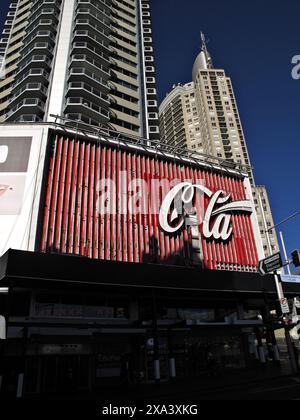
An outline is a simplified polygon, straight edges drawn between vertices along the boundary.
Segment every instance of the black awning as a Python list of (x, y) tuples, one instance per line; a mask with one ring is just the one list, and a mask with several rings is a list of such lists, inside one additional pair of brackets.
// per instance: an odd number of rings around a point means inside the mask
[(272, 275), (262, 277), (256, 273), (244, 273), (238, 272), (205, 270), (198, 268), (171, 266), (155, 264), (140, 264), (98, 260), (88, 258), (58, 254), (50, 254), (15, 250), (9, 249), (0, 259), (0, 285), (7, 285), (11, 280), (16, 285), (23, 287), (37, 286), (43, 282), (64, 283), (83, 285), (93, 284), (98, 285), (161, 289), (194, 290), (206, 292), (219, 292), (261, 294), (262, 292), (276, 294), (274, 279)]

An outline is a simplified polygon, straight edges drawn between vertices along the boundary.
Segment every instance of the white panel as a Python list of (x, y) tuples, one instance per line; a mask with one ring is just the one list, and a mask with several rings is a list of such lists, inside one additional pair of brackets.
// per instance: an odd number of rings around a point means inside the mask
[[(253, 211), (251, 217), (251, 222), (254, 234), (259, 260), (261, 260), (265, 258), (265, 254), (264, 252), (262, 240), (256, 211)], [(253, 200), (252, 190), (249, 178), (245, 177), (244, 183), (246, 190), (247, 198), (252, 201), (253, 209), (255, 209), (254, 198)]]
[(2, 125), (0, 132), (0, 144), (4, 146), (6, 142), (8, 146), (8, 154), (5, 162), (0, 163), (0, 256), (10, 248), (33, 251), (35, 240), (42, 177), (45, 158), (45, 151), (47, 142), (48, 128), (28, 125)]
[(75, 0), (65, 0), (62, 13), (57, 49), (54, 63), (53, 76), (49, 98), (49, 105), (46, 122), (55, 120), (49, 116), (52, 114), (55, 115), (62, 115), (63, 107), (64, 103), (65, 85), (68, 74), (68, 68), (70, 52), (70, 46), (72, 33), (74, 12), (75, 4)]

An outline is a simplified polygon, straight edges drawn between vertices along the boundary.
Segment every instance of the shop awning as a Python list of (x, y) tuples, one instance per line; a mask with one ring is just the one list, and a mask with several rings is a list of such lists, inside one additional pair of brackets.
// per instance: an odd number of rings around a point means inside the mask
[[(142, 288), (189, 290), (208, 292), (217, 292), (259, 294), (264, 293), (277, 295), (273, 275), (263, 277), (256, 273), (202, 270), (201, 268), (183, 267), (153, 264), (140, 264), (98, 260), (70, 255), (52, 254), (22, 251), (10, 249), (0, 259), (0, 286), (8, 286), (12, 281), (15, 286), (24, 287), (38, 287), (44, 282), (85, 285), (99, 285)], [(300, 294), (300, 285), (293, 285), (293, 290), (287, 285), (288, 293), (294, 294), (297, 287)]]

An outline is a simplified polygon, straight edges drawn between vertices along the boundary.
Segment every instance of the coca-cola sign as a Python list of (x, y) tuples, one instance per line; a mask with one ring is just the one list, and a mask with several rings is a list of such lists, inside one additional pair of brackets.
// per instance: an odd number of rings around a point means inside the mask
[[(175, 233), (187, 225), (195, 226), (201, 224), (203, 225), (202, 233), (205, 238), (226, 241), (231, 237), (233, 230), (231, 221), (233, 213), (246, 213), (250, 214), (254, 211), (250, 200), (230, 201), (231, 195), (221, 190), (214, 192), (200, 184), (194, 184), (190, 182), (182, 182), (171, 189), (164, 199), (160, 208), (159, 217), (159, 222), (162, 229), (169, 234)], [(208, 197), (210, 202), (204, 210), (204, 199), (201, 205), (202, 214), (199, 214), (193, 204), (195, 198), (195, 194), (200, 194), (201, 198)]]

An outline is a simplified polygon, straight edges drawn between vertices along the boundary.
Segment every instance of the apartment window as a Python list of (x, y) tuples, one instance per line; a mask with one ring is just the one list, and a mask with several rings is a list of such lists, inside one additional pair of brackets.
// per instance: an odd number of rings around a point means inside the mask
[(158, 126), (149, 126), (149, 132), (152, 133), (159, 133), (159, 129)]
[(148, 88), (147, 90), (147, 94), (151, 95), (152, 94), (156, 94), (156, 89), (152, 88)]
[(150, 17), (150, 12), (144, 12), (143, 10), (142, 15), (144, 17)]
[(148, 106), (152, 107), (157, 106), (157, 101), (155, 100), (148, 100), (147, 102)]
[(149, 4), (142, 4), (142, 9), (149, 9)]
[(143, 20), (143, 24), (146, 25), (151, 25), (151, 21), (149, 20)]
[(144, 37), (144, 42), (152, 42), (152, 37)]
[(153, 52), (153, 47), (149, 46), (145, 46), (144, 48), (145, 52)]
[(158, 119), (158, 114), (156, 113), (148, 113), (148, 119)]
[(146, 83), (155, 83), (155, 78), (153, 77), (146, 77)]
[(154, 60), (153, 56), (146, 56), (145, 58), (145, 62), (153, 62)]
[(150, 33), (148, 34), (152, 33), (152, 32), (151, 28), (143, 28), (143, 33)]
[(145, 71), (148, 72), (154, 72), (155, 70), (154, 66), (146, 66)]

